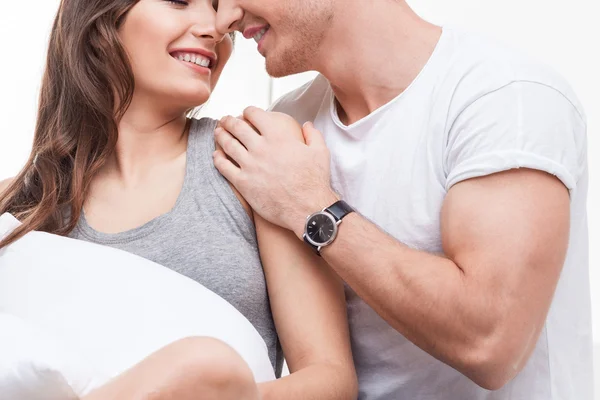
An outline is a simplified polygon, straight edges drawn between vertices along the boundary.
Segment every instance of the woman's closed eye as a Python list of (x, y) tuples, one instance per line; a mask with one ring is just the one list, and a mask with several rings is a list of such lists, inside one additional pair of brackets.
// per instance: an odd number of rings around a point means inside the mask
[(185, 6), (189, 5), (189, 3), (188, 1), (180, 0), (165, 0), (169, 3), (179, 6)]

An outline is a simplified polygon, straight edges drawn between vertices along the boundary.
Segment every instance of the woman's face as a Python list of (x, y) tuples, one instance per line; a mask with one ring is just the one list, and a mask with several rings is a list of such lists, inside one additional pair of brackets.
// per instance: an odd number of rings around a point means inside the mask
[(135, 95), (159, 99), (169, 105), (188, 109), (205, 103), (212, 92), (224, 67), (232, 52), (233, 44), (230, 36), (219, 34), (215, 28), (216, 13), (212, 0), (169, 1), (165, 0), (140, 0), (129, 12), (119, 30), (119, 36), (129, 57), (135, 80)]

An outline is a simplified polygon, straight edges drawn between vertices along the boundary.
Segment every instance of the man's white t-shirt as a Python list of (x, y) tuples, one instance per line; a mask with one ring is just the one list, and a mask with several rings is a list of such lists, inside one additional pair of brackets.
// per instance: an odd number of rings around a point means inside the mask
[(276, 101), (272, 109), (290, 114), (300, 122), (312, 121), (324, 135), (332, 156), (332, 184), (334, 189), (362, 214), (407, 246), (433, 253), (441, 253), (440, 211), (447, 192), (455, 184), (464, 180), (516, 168), (529, 168), (545, 171), (558, 177), (571, 193), (570, 239), (567, 257), (546, 322), (534, 352), (523, 371), (502, 389), (492, 392), (481, 388), (452, 368), (435, 359), (414, 345), (393, 329), (348, 287), (347, 291), (348, 311), (353, 349), (359, 380), (360, 400), (442, 399), (447, 400), (591, 400), (593, 392), (591, 314), (588, 263), (588, 244), (586, 206), (587, 187), (586, 120), (581, 106), (569, 86), (554, 72), (492, 41), (445, 27), (440, 40), (427, 64), (416, 79), (402, 94), (358, 122), (346, 127), (338, 118), (332, 89), (323, 75)]

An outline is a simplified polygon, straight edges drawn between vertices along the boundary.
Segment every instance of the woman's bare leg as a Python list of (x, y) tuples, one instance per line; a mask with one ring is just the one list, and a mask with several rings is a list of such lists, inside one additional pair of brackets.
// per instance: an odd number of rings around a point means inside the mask
[(259, 400), (258, 390), (251, 371), (245, 362), (231, 347), (220, 341), (209, 338), (186, 338), (178, 341), (161, 349), (105, 385), (85, 396), (80, 400)]

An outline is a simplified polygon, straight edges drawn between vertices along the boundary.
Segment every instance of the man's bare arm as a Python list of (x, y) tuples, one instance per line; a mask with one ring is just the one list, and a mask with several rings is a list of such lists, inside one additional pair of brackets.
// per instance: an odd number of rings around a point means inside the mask
[(352, 214), (345, 218), (336, 241), (321, 252), (326, 261), (359, 295), (399, 332), (424, 350), (463, 373), (479, 385), (488, 389), (498, 389), (511, 379), (521, 370), (533, 349), (545, 320), (565, 258), (569, 234), (569, 193), (558, 179), (542, 172), (529, 170), (515, 170), (462, 182), (450, 189), (443, 207), (441, 219), (444, 257), (412, 249), (400, 243), (357, 214)]

